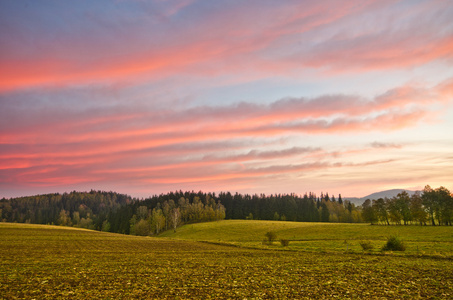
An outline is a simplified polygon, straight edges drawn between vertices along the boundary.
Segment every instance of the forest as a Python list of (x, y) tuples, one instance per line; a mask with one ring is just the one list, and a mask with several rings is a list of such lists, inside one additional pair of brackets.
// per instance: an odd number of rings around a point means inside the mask
[(80, 192), (74, 191), (70, 193), (58, 194), (49, 194), (0, 200), (0, 220), (4, 222), (32, 223), (37, 224), (50, 224), (99, 230), (118, 233), (142, 235), (159, 234), (162, 230), (174, 229), (183, 224), (219, 220), (225, 218), (225, 208), (209, 194), (197, 193), (170, 193), (139, 200), (126, 195), (117, 193), (91, 190), (90, 192)]
[(0, 221), (7, 222), (63, 225), (124, 234), (145, 235), (154, 235), (169, 229), (175, 230), (184, 224), (230, 219), (276, 220), (306, 222), (337, 222), (350, 223), (369, 222), (373, 224), (400, 225), (418, 224), (423, 225), (452, 225), (453, 215), (453, 198), (449, 190), (443, 187), (434, 189), (427, 185), (423, 191), (410, 196), (405, 191), (390, 199), (366, 200), (362, 206), (356, 206), (347, 200), (343, 201), (341, 194), (337, 197), (322, 193), (318, 196), (312, 192), (301, 196), (294, 194), (256, 195), (222, 192), (217, 195), (213, 193), (178, 191), (157, 195), (144, 199), (138, 199), (120, 193), (100, 191), (59, 193), (6, 199), (0, 199)]
[(313, 192), (300, 197), (294, 194), (256, 195), (222, 192), (217, 195), (213, 193), (176, 191), (165, 194), (157, 195), (144, 199), (136, 199), (127, 195), (110, 192), (92, 190), (88, 192), (73, 192), (61, 194), (49, 194), (15, 198), (0, 200), (0, 220), (4, 222), (32, 223), (37, 224), (51, 224), (84, 228), (127, 234), (145, 235), (158, 234), (165, 230), (174, 229), (184, 224), (225, 219), (241, 219), (282, 220), (308, 222), (362, 222), (360, 207), (356, 207), (348, 201), (343, 201), (340, 194), (337, 198), (322, 193), (318, 198)]
[(344, 222), (351, 223), (362, 222), (360, 208), (348, 201), (343, 201), (341, 195), (337, 197), (322, 193), (319, 197), (313, 193), (307, 193), (301, 196), (295, 194), (257, 195), (221, 193), (217, 196), (226, 209), (226, 219), (246, 219), (269, 220), (295, 221), (304, 222)]

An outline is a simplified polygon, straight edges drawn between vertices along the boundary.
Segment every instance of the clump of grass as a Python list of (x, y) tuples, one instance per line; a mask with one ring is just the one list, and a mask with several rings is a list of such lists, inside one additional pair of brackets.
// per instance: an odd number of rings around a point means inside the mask
[(365, 251), (369, 251), (373, 249), (374, 248), (373, 244), (369, 241), (360, 241), (359, 243), (363, 250)]
[(288, 246), (290, 241), (286, 239), (280, 239), (280, 242), (283, 247), (287, 247)]
[(382, 250), (385, 251), (404, 251), (406, 250), (406, 246), (405, 244), (399, 237), (395, 236), (390, 236), (387, 241), (387, 243), (383, 246)]

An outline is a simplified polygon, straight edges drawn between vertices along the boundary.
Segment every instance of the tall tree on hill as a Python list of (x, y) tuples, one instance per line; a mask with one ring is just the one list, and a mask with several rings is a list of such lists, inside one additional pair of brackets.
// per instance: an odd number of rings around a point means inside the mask
[(320, 214), (318, 209), (317, 206), (316, 202), (314, 200), (310, 200), (309, 203), (309, 212), (310, 210), (309, 219), (310, 217), (309, 221), (312, 222), (319, 222), (320, 220)]
[(142, 205), (138, 207), (137, 212), (137, 218), (138, 220), (145, 219), (148, 217), (148, 210), (147, 206), (143, 205)]
[(423, 205), (423, 201), (419, 192), (417, 192), (411, 196), (410, 202), (410, 206), (409, 208), (412, 216), (415, 221), (419, 222), (420, 225), (426, 225), (426, 223), (428, 219), (428, 215)]
[(427, 210), (433, 226), (436, 225), (435, 222), (435, 215), (439, 213), (439, 208), (437, 196), (434, 190), (428, 185), (426, 185), (423, 191), (422, 196), (423, 204)]
[(449, 190), (442, 186), (438, 188), (435, 191), (439, 205), (439, 213), (438, 220), (439, 224), (452, 225), (453, 213), (453, 198)]
[[(162, 206), (162, 211), (165, 218), (165, 230), (168, 230), (170, 219), (171, 221), (171, 214), (172, 208), (168, 201), (166, 200), (165, 200)], [(174, 202), (173, 205), (171, 206), (174, 206)], [(171, 201), (173, 201), (172, 199)]]
[(367, 199), (362, 205), (362, 216), (365, 221), (370, 223), (372, 224), (378, 220), (377, 215), (370, 199)]
[(172, 218), (172, 223), (174, 231), (175, 233), (177, 228), (180, 222), (180, 209), (178, 208), (173, 208), (171, 216)]
[(329, 220), (330, 214), (327, 206), (325, 202), (323, 201), (321, 204), (320, 209), (321, 207), (321, 222), (329, 222)]
[(383, 222), (388, 225), (390, 225), (388, 211), (387, 205), (388, 203), (388, 199), (379, 198), (379, 199), (373, 201), (372, 205), (379, 221), (382, 222)]
[(396, 224), (401, 225), (401, 221), (403, 217), (398, 203), (396, 197), (392, 197), (394, 198), (388, 199), (388, 201), (387, 205), (389, 212), (389, 217), (392, 222)]
[(151, 227), (152, 229), (155, 234), (158, 234), (164, 229), (165, 225), (165, 218), (160, 208), (157, 207), (152, 210), (151, 218), (150, 223), (151, 221)]
[(402, 191), (400, 194), (399, 192), (395, 198), (395, 200), (398, 210), (399, 210), (403, 220), (404, 224), (404, 225), (408, 225), (409, 223), (412, 219), (412, 217), (410, 209), (410, 198), (409, 194), (405, 191)]
[(353, 203), (352, 205), (351, 201), (347, 201), (347, 206), (346, 204), (347, 208), (347, 211), (348, 209), (349, 213), (353, 213), (352, 212), (354, 208)]

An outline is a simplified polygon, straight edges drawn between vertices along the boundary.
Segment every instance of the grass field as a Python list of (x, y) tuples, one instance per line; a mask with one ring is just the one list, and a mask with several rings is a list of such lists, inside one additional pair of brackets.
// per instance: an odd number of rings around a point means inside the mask
[[(323, 250), (322, 239), (338, 240), (341, 244), (346, 239), (352, 243), (360, 239), (352, 233), (358, 233), (380, 245), (393, 228), (362, 225), (311, 224), (284, 222), (236, 221), (217, 222), (184, 226), (175, 233), (165, 233), (173, 238), (136, 237), (63, 227), (0, 223), (0, 298), (9, 299), (210, 299), (324, 299), (328, 298), (351, 299), (451, 299), (453, 295), (453, 264), (446, 254), (420, 257), (413, 255), (375, 254), (364, 254), (355, 246), (353, 252)], [(399, 235), (416, 244), (421, 243), (427, 238), (443, 245), (439, 249), (449, 249), (444, 245), (452, 242), (451, 228), (431, 228), (431, 234), (422, 227), (412, 227), (416, 229), (399, 228)], [(308, 251), (293, 241), (288, 248), (296, 251), (278, 251), (284, 247), (261, 245), (264, 233), (272, 228), (279, 237), (319, 241)], [(254, 244), (265, 249), (254, 249), (196, 242), (189, 239), (209, 241), (219, 243)]]
[(402, 253), (393, 253), (393, 255), (420, 255), (453, 258), (453, 228), (446, 226), (373, 226), (366, 224), (320, 223), (312, 223), (269, 221), (243, 220), (226, 220), (218, 222), (192, 224), (180, 227), (177, 232), (167, 231), (161, 236), (194, 241), (205, 241), (232, 244), (240, 246), (255, 248), (270, 248), (262, 243), (267, 231), (274, 231), (278, 238), (271, 248), (281, 249), (278, 239), (288, 239), (290, 243), (286, 250), (324, 252), (342, 252), (346, 251), (357, 252), (363, 252), (360, 241), (369, 241), (375, 247), (369, 252), (374, 253), (381, 253), (381, 249), (389, 236), (398, 236), (407, 246), (407, 250)]

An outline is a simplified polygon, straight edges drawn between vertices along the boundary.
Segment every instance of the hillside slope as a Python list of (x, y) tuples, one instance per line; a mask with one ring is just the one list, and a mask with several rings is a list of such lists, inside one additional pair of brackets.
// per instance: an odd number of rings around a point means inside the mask
[(412, 195), (417, 192), (403, 189), (392, 189), (383, 191), (373, 193), (364, 197), (359, 198), (357, 197), (348, 197), (344, 199), (350, 201), (356, 205), (362, 205), (364, 201), (368, 199), (372, 200), (376, 200), (380, 198), (391, 198), (396, 196), (400, 193), (404, 191), (405, 191), (410, 195)]

